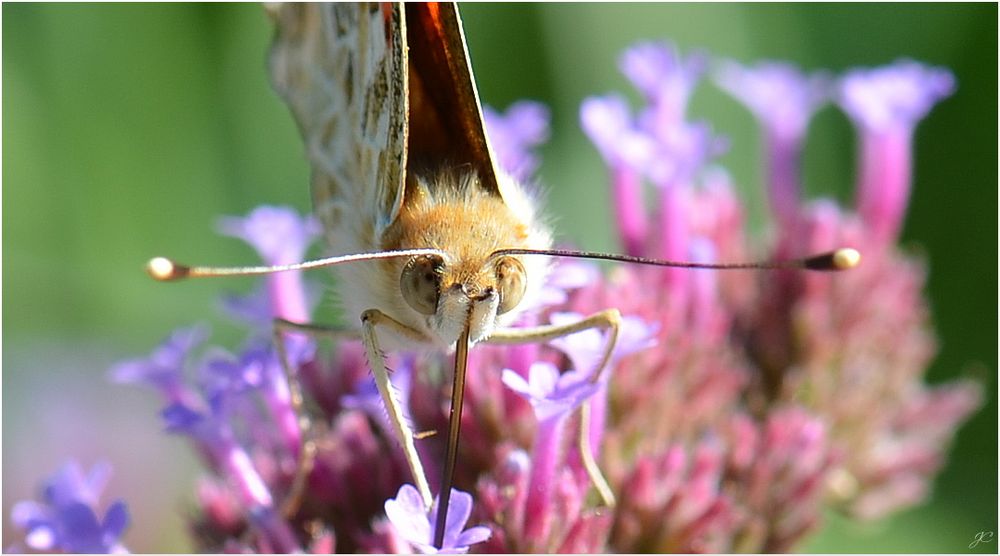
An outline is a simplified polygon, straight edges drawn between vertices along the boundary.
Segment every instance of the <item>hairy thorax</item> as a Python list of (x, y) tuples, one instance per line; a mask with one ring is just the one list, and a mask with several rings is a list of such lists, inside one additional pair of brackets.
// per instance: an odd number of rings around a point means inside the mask
[[(361, 310), (375, 308), (426, 337), (428, 347), (452, 346), (468, 321), (471, 331), (470, 336), (473, 342), (487, 339), (495, 327), (510, 324), (524, 308), (532, 305), (546, 277), (548, 266), (546, 258), (541, 256), (518, 257), (525, 274), (526, 287), (516, 309), (501, 312), (504, 283), (498, 278), (496, 257), (490, 257), (496, 250), (506, 248), (548, 248), (551, 243), (549, 230), (538, 221), (533, 202), (520, 185), (503, 179), (502, 197), (479, 188), (475, 175), (443, 176), (410, 179), (398, 216), (381, 235), (378, 247), (381, 251), (414, 248), (432, 248), (442, 250), (444, 262), (438, 269), (439, 293), (436, 310), (430, 315), (418, 313), (406, 302), (400, 292), (400, 276), (408, 260), (404, 258), (380, 260), (369, 265), (364, 279), (374, 295), (360, 297), (368, 299), (343, 299), (345, 306), (354, 305)], [(370, 307), (357, 307), (357, 302), (372, 303)]]

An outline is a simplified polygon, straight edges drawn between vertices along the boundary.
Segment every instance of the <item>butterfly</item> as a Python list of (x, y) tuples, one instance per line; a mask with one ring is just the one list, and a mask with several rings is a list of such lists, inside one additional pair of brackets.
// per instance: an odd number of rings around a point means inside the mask
[[(767, 263), (705, 265), (553, 248), (553, 236), (531, 191), (498, 170), (489, 144), (457, 6), (452, 3), (346, 3), (342, 4), (281, 4), (268, 7), (277, 30), (269, 61), (273, 85), (290, 108), (305, 143), (315, 213), (321, 221), (331, 257), (296, 265), (226, 269), (186, 267), (158, 257), (149, 263), (150, 274), (160, 279), (227, 274), (252, 274), (335, 265), (340, 275), (339, 298), (348, 314), (360, 316), (360, 333), (375, 381), (425, 507), (432, 507), (433, 496), (410, 428), (392, 389), (383, 349), (454, 350), (454, 373), (446, 454), (438, 505), (435, 545), (441, 547), (457, 457), (468, 350), (479, 342), (506, 344), (545, 341), (591, 328), (607, 331), (603, 357), (589, 376), (599, 382), (615, 347), (621, 316), (613, 307), (569, 324), (513, 328), (520, 314), (539, 297), (553, 256), (599, 259), (664, 266), (702, 268), (847, 268), (857, 263), (857, 253), (847, 249), (802, 260)], [(614, 504), (613, 493), (601, 474), (581, 431), (581, 459), (604, 504)], [(315, 331), (322, 329), (302, 323), (278, 322), (284, 330)]]

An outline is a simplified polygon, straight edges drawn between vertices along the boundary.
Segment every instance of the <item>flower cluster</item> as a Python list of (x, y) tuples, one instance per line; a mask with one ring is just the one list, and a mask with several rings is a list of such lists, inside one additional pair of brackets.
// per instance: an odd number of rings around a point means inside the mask
[(21, 552), (28, 549), (44, 552), (97, 553), (126, 553), (126, 548), (121, 543), (121, 537), (128, 524), (129, 516), (123, 501), (119, 500), (111, 504), (100, 518), (100, 497), (110, 477), (111, 467), (106, 463), (96, 464), (87, 474), (75, 460), (65, 465), (46, 481), (41, 494), (42, 502), (22, 501), (15, 504), (12, 510), (12, 520), (16, 526), (24, 531), (23, 546), (15, 545), (6, 548), (4, 552)]
[[(539, 345), (477, 346), (471, 351), (459, 462), (442, 547), (433, 544), (437, 503), (428, 509), (415, 488), (357, 339), (322, 341), (286, 333), (284, 351), (294, 380), (290, 382), (269, 334), (272, 318), (309, 322), (314, 296), (297, 271), (268, 276), (263, 289), (247, 297), (227, 299), (226, 309), (252, 329), (239, 352), (200, 347), (208, 333), (200, 326), (177, 331), (148, 357), (125, 362), (113, 369), (115, 380), (151, 386), (162, 395), (164, 429), (188, 437), (210, 473), (199, 483), (191, 534), (198, 550), (246, 552), (679, 552), (790, 551), (816, 527), (826, 506), (836, 506), (862, 519), (882, 516), (922, 501), (957, 427), (980, 403), (980, 387), (966, 380), (930, 388), (921, 380), (935, 349), (923, 287), (923, 263), (895, 248), (909, 192), (911, 143), (917, 122), (955, 87), (949, 72), (909, 61), (840, 75), (807, 75), (784, 63), (715, 63), (715, 82), (758, 117), (764, 138), (767, 194), (774, 223), (768, 242), (751, 241), (732, 179), (713, 160), (729, 146), (706, 122), (690, 121), (685, 107), (713, 61), (704, 53), (682, 56), (668, 44), (636, 45), (622, 56), (622, 70), (645, 100), (637, 112), (619, 95), (589, 98), (581, 105), (581, 123), (607, 165), (615, 220), (623, 249), (630, 255), (701, 262), (797, 257), (851, 245), (865, 254), (861, 268), (835, 275), (790, 270), (723, 273), (622, 265), (603, 275), (594, 264), (557, 260), (541, 303), (521, 324), (565, 323), (610, 307), (625, 315), (608, 372), (599, 380), (590, 380), (607, 338), (594, 329)], [(797, 169), (810, 116), (831, 99), (847, 113), (860, 132), (859, 183), (854, 207), (803, 198)], [(447, 430), (451, 360), (446, 354), (389, 353), (390, 376), (435, 491), (445, 449), (444, 435), (419, 433)], [(125, 509), (115, 504), (100, 524), (93, 511), (96, 496), (59, 495), (80, 487), (47, 488), (45, 506), (18, 506), (16, 519), (33, 549), (117, 550)], [(222, 231), (251, 243), (269, 265), (299, 261), (318, 232), (316, 224), (287, 209), (261, 207), (245, 218), (225, 219)], [(504, 114), (487, 111), (487, 120), (501, 166), (528, 180), (540, 162), (532, 150), (548, 136), (547, 111), (537, 104), (520, 103)], [(616, 506), (601, 504), (586, 466), (593, 457), (607, 478)], [(87, 517), (87, 536), (71, 533), (65, 500)], [(643, 201), (649, 187), (656, 201), (651, 211)]]

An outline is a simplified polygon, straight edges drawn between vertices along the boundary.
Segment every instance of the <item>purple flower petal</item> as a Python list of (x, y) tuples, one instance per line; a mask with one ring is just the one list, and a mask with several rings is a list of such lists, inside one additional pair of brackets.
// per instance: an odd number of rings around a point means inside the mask
[(205, 414), (180, 403), (174, 403), (169, 405), (159, 413), (165, 424), (165, 427), (168, 432), (184, 434), (192, 434), (196, 433), (196, 427), (204, 422), (206, 418)]
[(16, 502), (12, 508), (11, 519), (14, 524), (20, 527), (26, 527), (33, 523), (49, 519), (49, 513), (47, 508), (38, 502), (28, 500)]
[(287, 207), (260, 206), (244, 218), (236, 217), (225, 217), (220, 219), (218, 226), (220, 233), (244, 240), (252, 246), (268, 264), (289, 264), (301, 261), (310, 244), (320, 231), (319, 223), (312, 217), (301, 218), (295, 210)]
[[(595, 369), (605, 349), (607, 334), (595, 329), (589, 329), (550, 341), (549, 343), (564, 353), (570, 358), (573, 368), (589, 373)], [(657, 323), (648, 324), (638, 316), (624, 316), (620, 327), (618, 341), (612, 354), (611, 363), (612, 367), (620, 358), (656, 345), (655, 335), (659, 328)], [(553, 313), (550, 317), (550, 322), (556, 326), (580, 321), (584, 316), (574, 313)]]
[(584, 373), (576, 371), (570, 371), (560, 374), (555, 366), (546, 362), (538, 362), (531, 365), (528, 381), (510, 369), (503, 370), (501, 379), (504, 384), (531, 404), (539, 421), (545, 421), (562, 417), (575, 409), (598, 390), (599, 386), (589, 381)]
[(396, 498), (387, 500), (384, 504), (386, 515), (398, 534), (421, 553), (466, 553), (472, 544), (483, 542), (489, 538), (490, 532), (488, 528), (481, 526), (464, 529), (472, 509), (472, 495), (452, 488), (442, 548), (433, 545), (436, 510), (429, 513), (424, 506), (420, 495), (416, 488), (409, 484), (404, 484), (399, 489)]
[(144, 383), (160, 390), (173, 389), (183, 381), (183, 369), (190, 352), (207, 338), (208, 328), (203, 326), (194, 326), (176, 330), (146, 358), (133, 359), (115, 365), (110, 371), (113, 381), (125, 383)]
[(572, 260), (566, 260), (554, 265), (548, 279), (549, 285), (564, 289), (577, 289), (592, 284), (600, 279), (600, 272), (597, 266), (591, 262)]
[(59, 519), (61, 523), (62, 546), (71, 552), (82, 553), (103, 553), (108, 551), (103, 541), (103, 532), (94, 511), (84, 503), (74, 503), (64, 508), (59, 514)]
[(420, 543), (428, 543), (431, 538), (431, 525), (427, 517), (423, 502), (418, 490), (413, 485), (405, 484), (399, 488), (396, 498), (387, 500), (384, 505), (385, 512), (390, 521), (395, 527), (400, 535), (409, 542)]
[[(457, 541), (463, 530), (463, 529), (471, 514), (472, 506), (472, 496), (468, 493), (452, 489), (448, 510), (445, 522), (445, 532), (443, 542), (443, 546), (457, 546)], [(432, 514), (431, 523), (436, 524), (438, 508), (436, 506)], [(436, 528), (432, 526), (432, 533), (436, 533)]]
[(600, 272), (596, 265), (588, 262), (567, 260), (554, 265), (536, 301), (536, 307), (540, 308), (563, 304), (568, 300), (567, 290), (575, 290), (600, 280)]
[[(710, 160), (724, 153), (728, 148), (728, 141), (724, 138), (714, 135), (709, 125), (702, 122), (691, 123), (679, 122), (669, 126), (660, 126), (650, 131), (656, 138), (655, 153), (644, 161), (643, 168), (654, 184), (662, 187), (690, 181), (707, 165)], [(640, 119), (640, 126), (651, 127), (656, 125), (651, 113), (645, 113)]]
[(673, 44), (652, 42), (638, 44), (625, 51), (620, 63), (621, 70), (650, 102), (670, 104), (678, 119), (682, 117), (683, 111), (694, 88), (707, 67), (707, 57), (704, 53), (698, 52), (682, 57)]
[(928, 66), (905, 58), (887, 66), (871, 69), (858, 69), (847, 72), (839, 82), (837, 102), (857, 125), (871, 131), (888, 131), (894, 129), (908, 130), (915, 126), (939, 100), (951, 95), (956, 87), (953, 75), (947, 69)]
[(97, 502), (110, 477), (111, 471), (110, 465), (105, 462), (98, 462), (86, 476), (77, 461), (70, 461), (59, 470), (46, 484), (44, 491), (44, 498), (51, 505), (58, 508), (77, 501), (93, 504)]
[(118, 538), (123, 534), (129, 523), (129, 516), (127, 508), (124, 502), (119, 500), (110, 507), (105, 515), (102, 525), (105, 537)]
[(547, 140), (549, 129), (549, 111), (544, 105), (535, 102), (523, 101), (510, 106), (505, 113), (501, 114), (488, 107), (483, 108), (484, 118), (493, 149), (495, 151), (500, 168), (519, 180), (523, 181), (529, 179), (539, 166), (539, 157), (531, 150)]
[(96, 464), (86, 475), (76, 461), (69, 461), (47, 481), (43, 491), (44, 504), (31, 501), (23, 501), (15, 504), (12, 510), (12, 522), (25, 531), (25, 544), (30, 548), (41, 551), (60, 551), (82, 553), (103, 553), (125, 550), (118, 542), (128, 523), (127, 511), (123, 502), (117, 501), (107, 511), (102, 521), (95, 512), (102, 491), (109, 479), (110, 467), (107, 463)]
[(615, 167), (623, 165), (639, 168), (645, 165), (655, 152), (655, 146), (651, 138), (637, 130), (626, 101), (623, 97), (614, 95), (605, 97), (591, 97), (584, 100), (581, 106), (580, 117), (583, 130), (587, 134), (609, 166)]
[(825, 103), (829, 96), (830, 78), (826, 73), (805, 74), (789, 63), (768, 61), (762, 62), (752, 67), (744, 66), (732, 61), (725, 61), (716, 73), (715, 80), (722, 89), (746, 106), (769, 132), (798, 142), (805, 133), (808, 122), (815, 111)]

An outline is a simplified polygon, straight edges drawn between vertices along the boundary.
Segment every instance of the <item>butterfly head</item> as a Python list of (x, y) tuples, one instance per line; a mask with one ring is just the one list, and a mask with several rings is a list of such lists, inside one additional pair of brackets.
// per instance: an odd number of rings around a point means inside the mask
[(470, 327), (470, 339), (474, 343), (489, 336), (495, 326), (498, 318), (515, 310), (524, 298), (528, 285), (527, 271), (521, 261), (512, 256), (489, 257), (484, 264), (474, 264), (478, 261), (463, 260), (443, 255), (423, 255), (410, 258), (403, 267), (400, 277), (400, 293), (410, 308), (425, 317), (429, 328), (446, 342), (456, 338), (466, 324)]
[(512, 324), (519, 312), (539, 294), (549, 268), (549, 262), (543, 258), (496, 254), (498, 250), (511, 248), (538, 249), (551, 245), (550, 232), (536, 217), (533, 203), (519, 186), (510, 185), (502, 196), (485, 188), (474, 173), (443, 172), (427, 178), (419, 176), (408, 181), (405, 196), (392, 223), (381, 236), (378, 245), (380, 250), (428, 248), (438, 252), (389, 261), (382, 268), (392, 271), (384, 277), (395, 281), (395, 303), (387, 310), (406, 325), (425, 333), (436, 345), (449, 346), (455, 342), (468, 325), (472, 344), (488, 338), (496, 327)]

